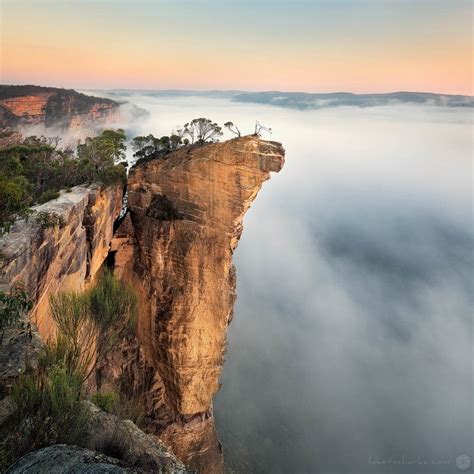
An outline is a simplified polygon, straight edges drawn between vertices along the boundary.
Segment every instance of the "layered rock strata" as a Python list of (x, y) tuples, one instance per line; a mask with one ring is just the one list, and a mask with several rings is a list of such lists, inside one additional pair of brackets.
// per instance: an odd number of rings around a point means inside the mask
[(220, 143), (183, 148), (164, 157), (137, 164), (130, 172), (128, 184), (128, 200), (129, 212), (117, 232), (112, 245), (116, 274), (134, 286), (141, 298), (138, 323), (139, 349), (128, 346), (121, 348), (122, 353), (134, 354), (133, 359), (120, 356), (125, 370), (136, 378), (140, 378), (140, 371), (151, 368), (152, 378), (148, 383), (145, 396), (148, 404), (149, 425), (187, 465), (207, 473), (223, 472), (223, 458), (215, 431), (212, 410), (212, 400), (219, 387), (219, 378), (224, 360), (227, 327), (232, 318), (235, 297), (236, 279), (232, 256), (242, 232), (243, 218), (264, 182), (269, 178), (271, 172), (279, 172), (284, 162), (284, 151), (280, 144), (262, 140), (253, 135)]
[[(121, 185), (104, 188), (93, 186), (88, 188), (80, 186), (73, 188), (70, 193), (62, 192), (60, 198), (33, 208), (35, 212), (28, 222), (22, 221), (15, 223), (10, 232), (0, 239), (0, 287), (9, 287), (17, 280), (23, 281), (33, 303), (31, 318), (36, 323), (43, 338), (47, 338), (53, 329), (49, 311), (49, 296), (58, 292), (68, 290), (81, 291), (94, 276), (107, 256), (113, 235), (114, 222), (119, 216), (122, 206), (123, 189)], [(36, 222), (35, 216), (40, 213), (55, 213), (62, 218), (61, 224), (50, 228), (44, 228)]]
[(109, 99), (89, 96), (73, 90), (36, 86), (11, 86), (1, 85), (0, 90), (0, 129), (11, 128), (21, 128), (26, 134), (67, 135), (65, 141), (69, 142), (69, 138), (81, 139), (99, 132), (106, 127), (111, 127), (124, 121), (119, 103)]

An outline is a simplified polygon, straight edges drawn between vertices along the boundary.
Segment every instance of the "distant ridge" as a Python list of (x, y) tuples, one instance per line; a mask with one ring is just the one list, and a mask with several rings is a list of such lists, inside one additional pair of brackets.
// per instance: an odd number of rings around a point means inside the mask
[(107, 90), (110, 96), (125, 97), (137, 94), (155, 97), (203, 97), (229, 99), (235, 102), (263, 104), (303, 110), (310, 109), (330, 108), (343, 106), (368, 107), (401, 104), (431, 105), (443, 107), (474, 107), (474, 97), (465, 95), (443, 94), (423, 92), (415, 92), (405, 91), (386, 93), (360, 94), (345, 92), (321, 93), (295, 92), (272, 91), (256, 92), (229, 90), (211, 90), (207, 91), (166, 89), (161, 90), (119, 89)]
[(241, 102), (265, 104), (283, 107), (301, 109), (315, 109), (345, 106), (367, 107), (387, 105), (393, 105), (402, 103), (407, 104), (419, 104), (450, 107), (474, 107), (474, 97), (470, 96), (414, 92), (403, 92), (368, 94), (358, 94), (343, 92), (317, 94), (313, 93), (284, 92), (273, 91), (269, 92), (255, 92), (235, 94), (231, 99), (236, 102)]

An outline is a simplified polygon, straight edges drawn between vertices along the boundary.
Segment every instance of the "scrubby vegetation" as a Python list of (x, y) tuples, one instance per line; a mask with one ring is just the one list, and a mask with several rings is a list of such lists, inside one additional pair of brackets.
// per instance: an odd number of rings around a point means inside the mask
[(19, 323), (31, 308), (31, 302), (29, 298), (24, 285), (23, 282), (16, 282), (13, 286), (10, 291), (0, 291), (0, 344), (3, 338), (5, 329)]
[(97, 392), (91, 396), (91, 401), (100, 408), (108, 413), (112, 413), (116, 404), (119, 399), (118, 393), (114, 391), (107, 391), (105, 392)]
[(90, 375), (100, 354), (96, 353), (95, 343), (99, 333), (99, 329), (91, 316), (89, 299), (87, 293), (63, 292), (51, 297), (50, 303), (51, 315), (56, 325), (57, 331), (56, 338), (47, 342), (42, 357), (43, 365), (48, 366), (60, 363), (65, 365), (69, 373), (76, 373), (84, 383)]
[(216, 123), (209, 119), (201, 117), (193, 120), (176, 129), (171, 135), (158, 138), (151, 134), (144, 136), (135, 137), (132, 141), (132, 147), (135, 152), (134, 155), (138, 160), (146, 160), (166, 157), (167, 154), (183, 146), (198, 145), (216, 141), (223, 135), (222, 128)]
[(105, 269), (101, 272), (95, 285), (88, 293), (88, 298), (90, 302), (90, 311), (92, 316), (98, 325), (103, 329), (111, 328), (118, 320), (125, 324), (130, 328), (134, 328), (136, 321), (137, 297), (134, 291), (125, 284), (117, 279), (110, 271)]
[[(34, 366), (29, 364), (14, 389), (12, 395), (15, 409), (0, 429), (0, 471), (31, 450), (58, 443), (85, 445), (88, 435), (87, 431), (89, 411), (83, 402), (86, 396), (86, 381), (94, 371), (97, 363), (107, 354), (124, 324), (129, 330), (134, 326), (137, 297), (130, 288), (116, 279), (111, 272), (103, 271), (90, 291), (82, 292), (62, 292), (50, 298), (51, 315), (56, 325), (56, 335), (45, 343)], [(112, 392), (93, 395), (92, 400), (105, 410), (120, 416), (137, 419), (142, 412), (138, 404), (125, 395)], [(5, 315), (5, 322), (18, 319), (30, 306), (23, 288), (2, 295), (2, 325)], [(105, 344), (100, 335), (105, 334), (104, 329), (107, 335)]]
[(57, 227), (62, 227), (65, 225), (65, 221), (63, 217), (59, 214), (53, 211), (49, 212), (41, 211), (35, 215), (35, 221), (38, 226), (42, 229), (47, 229)]
[(126, 182), (126, 168), (123, 162), (125, 155), (125, 134), (123, 130), (106, 130), (99, 136), (87, 139), (78, 145), (76, 153), (68, 148), (60, 148), (58, 144), (59, 140), (33, 136), (25, 139), (20, 143), (0, 148), (0, 235), (6, 231), (17, 218), (26, 218), (31, 213), (30, 206), (43, 203), (58, 196), (60, 190), (81, 184), (96, 182), (107, 185), (117, 182)]
[(82, 385), (80, 377), (75, 373), (70, 373), (62, 363), (45, 368), (36, 369), (30, 368), (21, 377), (12, 394), (16, 409), (4, 427), (5, 431), (0, 446), (0, 468), (4, 468), (28, 452), (46, 446), (61, 443), (83, 445), (87, 436), (88, 411), (81, 401)]

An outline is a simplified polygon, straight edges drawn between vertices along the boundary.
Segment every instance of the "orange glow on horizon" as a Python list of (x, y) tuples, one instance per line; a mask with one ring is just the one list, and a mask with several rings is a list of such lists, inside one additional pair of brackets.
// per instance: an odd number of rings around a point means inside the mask
[[(411, 35), (399, 33), (399, 37), (376, 31), (382, 40), (360, 31), (358, 41), (348, 38), (345, 31), (328, 39), (323, 33), (312, 41), (296, 41), (293, 36), (279, 39), (280, 31), (273, 37), (263, 36), (257, 28), (237, 41), (217, 41), (207, 29), (198, 35), (195, 23), (188, 24), (185, 17), (177, 26), (167, 24), (147, 30), (119, 15), (115, 23), (103, 25), (97, 11), (80, 10), (91, 15), (90, 21), (74, 17), (64, 5), (57, 11), (35, 10), (31, 3), (26, 11), (18, 5), (7, 3), (2, 12), (1, 83), (32, 83), (77, 88), (210, 89), (272, 90), (317, 92), (346, 91), (368, 93), (408, 90), (472, 95), (472, 43), (467, 30), (447, 35), (436, 31), (422, 35), (416, 30)], [(447, 30), (456, 32), (457, 25), (441, 24)], [(64, 22), (65, 13), (71, 16)]]

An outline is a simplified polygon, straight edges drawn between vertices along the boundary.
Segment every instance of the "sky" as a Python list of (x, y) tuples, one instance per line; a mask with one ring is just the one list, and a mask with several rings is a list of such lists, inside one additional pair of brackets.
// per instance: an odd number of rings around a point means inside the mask
[(472, 94), (472, 0), (275, 0), (231, 1), (227, 0), (165, 1), (100, 0), (96, 1), (64, 0), (1, 0), (1, 83), (28, 83), (76, 88), (197, 89), (276, 90), (318, 92), (344, 91), (361, 92), (388, 92), (401, 90)]

